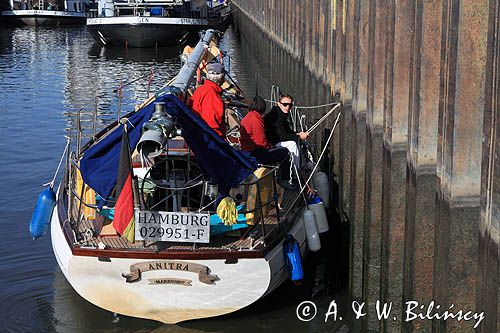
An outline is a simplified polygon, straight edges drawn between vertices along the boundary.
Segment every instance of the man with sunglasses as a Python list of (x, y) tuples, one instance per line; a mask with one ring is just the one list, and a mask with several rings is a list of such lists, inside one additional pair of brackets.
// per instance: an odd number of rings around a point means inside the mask
[(280, 96), (279, 101), (270, 111), (265, 117), (264, 121), (265, 123), (266, 136), (271, 143), (277, 147), (283, 147), (288, 149), (292, 155), (293, 163), (299, 169), (299, 157), (298, 140), (306, 140), (309, 136), (309, 132), (296, 132), (290, 127), (289, 118), (288, 120), (289, 113), (293, 106), (293, 98), (289, 95), (284, 94)]

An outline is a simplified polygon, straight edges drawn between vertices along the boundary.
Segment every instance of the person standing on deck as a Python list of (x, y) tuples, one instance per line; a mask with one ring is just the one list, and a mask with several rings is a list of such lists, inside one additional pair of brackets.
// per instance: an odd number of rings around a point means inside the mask
[(223, 65), (219, 63), (212, 63), (208, 65), (206, 79), (203, 85), (196, 89), (191, 98), (193, 111), (199, 115), (217, 134), (226, 139), (226, 132), (227, 128), (225, 118), (225, 106), (221, 96), (222, 90), (221, 86), (224, 81), (225, 74), (225, 70)]
[(289, 112), (293, 106), (293, 98), (289, 95), (281, 95), (278, 102), (265, 117), (264, 120), (266, 135), (270, 142), (277, 147), (283, 147), (288, 149), (292, 156), (294, 165), (299, 169), (299, 157), (298, 140), (306, 140), (309, 136), (309, 132), (296, 132), (291, 129), (288, 118)]
[[(225, 140), (226, 140), (226, 136), (227, 126), (225, 116), (225, 105), (221, 96), (222, 90), (221, 86), (225, 79), (225, 67), (220, 63), (210, 63), (207, 68), (207, 72), (204, 84), (196, 89), (191, 98), (191, 109), (197, 114), (206, 122), (209, 127)], [(222, 200), (230, 196), (230, 187), (218, 184), (218, 193), (214, 203), (215, 210), (217, 210)]]
[(266, 137), (263, 116), (266, 110), (266, 105), (264, 99), (259, 96), (255, 96), (247, 114), (242, 120), (240, 124), (240, 139), (241, 149), (249, 152), (256, 159), (258, 163), (266, 165), (273, 165), (280, 164), (280, 183), (283, 187), (284, 182), (289, 180), (289, 175), (288, 171), (289, 167), (289, 151), (283, 147), (273, 147)]

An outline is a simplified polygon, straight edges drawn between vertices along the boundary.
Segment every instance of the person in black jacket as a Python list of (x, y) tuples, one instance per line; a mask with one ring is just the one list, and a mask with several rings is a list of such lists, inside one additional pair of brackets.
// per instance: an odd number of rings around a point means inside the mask
[(284, 147), (288, 149), (292, 156), (294, 165), (299, 169), (299, 157), (298, 140), (306, 140), (309, 136), (309, 132), (295, 132), (290, 126), (288, 119), (289, 113), (293, 106), (293, 98), (289, 95), (281, 95), (278, 102), (265, 117), (264, 120), (266, 135), (271, 144), (275, 145), (277, 147)]

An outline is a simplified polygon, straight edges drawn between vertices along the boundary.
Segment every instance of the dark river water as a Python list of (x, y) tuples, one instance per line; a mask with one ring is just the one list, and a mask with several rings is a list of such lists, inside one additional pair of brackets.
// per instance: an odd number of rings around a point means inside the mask
[[(175, 75), (180, 67), (178, 48), (157, 49), (110, 49), (96, 45), (84, 27), (48, 29), (21, 28), (15, 29), (0, 27), (0, 285), (0, 332), (258, 332), (262, 331), (289, 332), (347, 331), (348, 315), (344, 316), (343, 321), (324, 321), (329, 304), (334, 299), (347, 312), (342, 302), (347, 302), (343, 291), (345, 276), (338, 273), (340, 264), (335, 254), (338, 237), (330, 237), (324, 240), (323, 250), (319, 254), (309, 255), (305, 262), (306, 278), (300, 287), (287, 282), (271, 295), (247, 308), (227, 316), (193, 321), (176, 325), (165, 325), (158, 322), (120, 316), (116, 319), (112, 314), (93, 305), (79, 296), (66, 281), (55, 261), (49, 235), (35, 241), (30, 238), (28, 226), (36, 199), (44, 184), (52, 179), (65, 145), (65, 135), (74, 130), (76, 115), (81, 109), (84, 136), (92, 135), (93, 129), (89, 121), (97, 108), (98, 129), (116, 117), (117, 111), (128, 112), (140, 101)], [(223, 38), (221, 48), (231, 55), (231, 73), (249, 96), (255, 93), (257, 81), (267, 75), (255, 71), (265, 71), (273, 64), (257, 65), (251, 51), (259, 47), (244, 45), (231, 26)], [(296, 318), (296, 307), (304, 300), (314, 301), (318, 308), (318, 316), (313, 320), (304, 323)], [(120, 84), (145, 76), (125, 87), (121, 105), (116, 90)], [(264, 97), (269, 98), (270, 92), (259, 91)], [(251, 62), (256, 70), (243, 65)], [(152, 80), (148, 80), (149, 72), (153, 73)]]

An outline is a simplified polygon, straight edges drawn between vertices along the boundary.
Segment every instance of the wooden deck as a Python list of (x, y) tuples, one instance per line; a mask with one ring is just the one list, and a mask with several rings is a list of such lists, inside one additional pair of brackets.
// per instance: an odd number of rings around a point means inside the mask
[[(83, 220), (79, 226), (79, 232), (83, 235), (93, 235), (75, 245), (69, 224), (65, 224), (64, 231), (74, 255), (102, 257), (147, 258), (155, 259), (164, 258), (180, 259), (199, 258), (241, 258), (262, 257), (283, 238), (283, 229), (277, 222), (276, 209), (272, 203), (269, 214), (264, 220), (264, 229), (261, 222), (230, 235), (213, 235), (209, 244), (202, 244), (167, 242), (161, 242), (147, 243), (143, 241), (132, 243), (117, 235), (101, 236), (94, 236), (96, 226), (94, 221)], [(304, 205), (303, 200), (297, 200), (283, 223), (288, 231), (297, 219), (297, 215)], [(285, 191), (281, 204), (280, 217), (292, 204), (299, 193), (292, 191)], [(58, 206), (60, 221), (64, 221), (64, 217), (67, 211), (64, 198), (60, 198)]]

